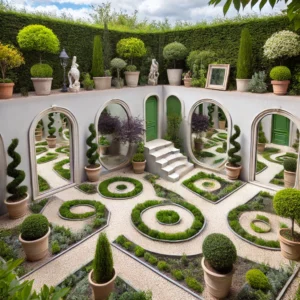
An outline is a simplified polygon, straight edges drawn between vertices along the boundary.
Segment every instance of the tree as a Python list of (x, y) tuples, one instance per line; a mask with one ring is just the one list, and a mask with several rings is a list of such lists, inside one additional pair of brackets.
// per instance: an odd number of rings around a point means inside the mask
[(233, 148), (230, 148), (228, 151), (228, 160), (230, 165), (234, 167), (239, 167), (239, 163), (241, 162), (241, 157), (240, 155), (236, 155), (236, 153), (240, 151), (241, 148), (240, 143), (239, 144), (236, 140), (240, 135), (240, 130), (239, 126), (235, 125), (234, 126), (235, 133), (230, 137), (230, 142), (233, 146)]
[(98, 35), (97, 34), (94, 38), (93, 57), (92, 64), (92, 68), (91, 73), (93, 77), (100, 77), (104, 76), (103, 57), (103, 53), (101, 37)]
[(241, 35), (239, 52), (238, 56), (237, 69), (237, 79), (250, 79), (252, 74), (252, 42), (250, 33), (248, 29), (244, 28), (242, 31)]

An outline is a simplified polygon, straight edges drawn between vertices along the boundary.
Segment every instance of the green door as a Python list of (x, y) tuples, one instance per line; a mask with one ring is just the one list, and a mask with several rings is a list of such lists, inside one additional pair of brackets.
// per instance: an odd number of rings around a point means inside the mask
[(272, 117), (272, 137), (271, 142), (275, 144), (284, 145), (288, 146), (289, 144), (290, 119), (289, 121), (289, 119), (283, 116), (274, 114)]
[(157, 139), (158, 119), (158, 104), (156, 96), (152, 96), (147, 99), (146, 104), (146, 141), (150, 141), (156, 139)]
[(177, 97), (173, 96), (169, 96), (167, 100), (167, 116), (169, 116), (173, 114), (175, 114), (179, 116), (181, 116), (181, 104), (180, 100)]

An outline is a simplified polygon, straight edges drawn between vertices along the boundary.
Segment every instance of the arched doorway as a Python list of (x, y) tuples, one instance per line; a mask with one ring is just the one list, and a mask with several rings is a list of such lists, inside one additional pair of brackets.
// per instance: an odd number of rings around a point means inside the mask
[(146, 110), (145, 114), (146, 118), (145, 117), (146, 125), (146, 141), (150, 141), (158, 138), (158, 101), (156, 97), (154, 96), (150, 96), (146, 101)]
[(179, 99), (175, 96), (169, 96), (167, 99), (167, 117), (173, 114), (175, 114), (179, 116), (181, 116), (182, 112), (181, 103)]

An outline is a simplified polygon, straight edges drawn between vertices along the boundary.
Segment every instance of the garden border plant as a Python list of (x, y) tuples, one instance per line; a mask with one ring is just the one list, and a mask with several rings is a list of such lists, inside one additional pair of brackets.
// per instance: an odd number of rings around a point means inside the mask
[(62, 160), (54, 164), (56, 165), (53, 166), (53, 170), (62, 178), (66, 180), (71, 180), (71, 170), (69, 169), (64, 169), (63, 166), (64, 165), (71, 162), (69, 158), (66, 159)]
[(89, 183), (90, 182), (85, 182), (83, 183), (82, 183), (76, 186), (75, 188), (84, 193), (88, 195), (95, 194), (97, 193), (97, 185)]
[(172, 210), (161, 210), (156, 213), (156, 218), (157, 222), (163, 225), (175, 225), (179, 223), (180, 223), (181, 219), (179, 214), (176, 211)]
[(47, 152), (45, 155), (37, 159), (37, 164), (42, 164), (47, 163), (49, 162), (57, 159), (59, 155), (57, 153), (51, 152)]

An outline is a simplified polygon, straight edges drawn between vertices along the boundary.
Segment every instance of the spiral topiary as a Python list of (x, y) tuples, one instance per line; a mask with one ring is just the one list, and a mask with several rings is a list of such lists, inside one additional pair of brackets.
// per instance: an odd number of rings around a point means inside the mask
[(89, 129), (89, 130), (91, 133), (89, 137), (87, 138), (86, 143), (90, 148), (87, 150), (86, 155), (88, 159), (89, 166), (93, 167), (97, 166), (96, 162), (99, 158), (99, 155), (97, 151), (98, 147), (97, 143), (93, 142), (95, 140), (96, 136), (96, 132), (94, 124), (90, 124)]
[(50, 138), (54, 138), (57, 137), (53, 134), (56, 132), (56, 128), (53, 126), (52, 126), (54, 123), (53, 113), (50, 113), (48, 116), (48, 118), (50, 122), (48, 124), (48, 130), (49, 136)]
[(36, 240), (46, 235), (49, 230), (49, 224), (48, 220), (44, 215), (38, 214), (35, 214), (28, 216), (23, 222), (21, 226), (21, 236), (24, 240), (31, 241)]
[(21, 157), (15, 150), (19, 143), (18, 139), (13, 139), (12, 142), (8, 148), (8, 155), (14, 160), (8, 165), (7, 170), (7, 175), (15, 179), (7, 185), (7, 192), (13, 195), (8, 198), (9, 201), (18, 201), (26, 197), (28, 188), (26, 187), (28, 186), (18, 186), (24, 181), (25, 177), (25, 172), (21, 170), (17, 170), (16, 167), (20, 164), (21, 160)]
[(213, 114), (215, 109), (215, 105), (214, 104), (210, 104), (209, 106), (208, 104), (208, 111), (209, 123), (209, 127), (212, 128), (213, 128), (214, 124), (213, 119), (212, 113)]
[(239, 167), (239, 164), (238, 164), (241, 160), (241, 156), (234, 154), (238, 152), (239, 152), (241, 148), (240, 143), (236, 142), (236, 140), (240, 135), (240, 130), (239, 126), (235, 125), (234, 126), (235, 134), (233, 134), (230, 138), (230, 144), (234, 146), (234, 147), (228, 150), (229, 162), (230, 165), (234, 167)]

